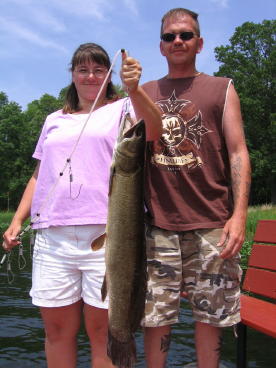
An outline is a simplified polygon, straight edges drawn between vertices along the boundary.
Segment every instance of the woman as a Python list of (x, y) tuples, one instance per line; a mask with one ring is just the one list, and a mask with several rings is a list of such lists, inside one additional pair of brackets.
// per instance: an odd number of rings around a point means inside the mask
[[(80, 46), (74, 53), (71, 63), (72, 82), (68, 90), (64, 108), (49, 115), (45, 122), (33, 156), (38, 160), (38, 164), (26, 188), (18, 208), (10, 225), (4, 235), (3, 247), (8, 251), (20, 243), (16, 238), (23, 223), (31, 213), (32, 227), (37, 230), (33, 259), (32, 287), (30, 293), (33, 304), (39, 306), (44, 323), (46, 336), (45, 346), (48, 368), (76, 368), (77, 352), (76, 337), (79, 329), (83, 312), (87, 332), (93, 349), (92, 364), (94, 368), (113, 367), (106, 353), (107, 327), (107, 302), (102, 302), (100, 291), (105, 271), (104, 258), (104, 248), (92, 251), (91, 244), (104, 233), (107, 216), (107, 206), (109, 171), (113, 150), (126, 99), (118, 100), (110, 78), (102, 85), (110, 67), (110, 60), (104, 49), (97, 44), (87, 43)], [(145, 119), (147, 140), (159, 139), (161, 128), (161, 118), (158, 110), (138, 84), (141, 73), (141, 68), (138, 62), (124, 53), (121, 74), (122, 81), (128, 91), (134, 110), (133, 118), (137, 120), (141, 118)], [(82, 133), (80, 133), (94, 103), (95, 107)], [(102, 88), (100, 95), (96, 98)]]

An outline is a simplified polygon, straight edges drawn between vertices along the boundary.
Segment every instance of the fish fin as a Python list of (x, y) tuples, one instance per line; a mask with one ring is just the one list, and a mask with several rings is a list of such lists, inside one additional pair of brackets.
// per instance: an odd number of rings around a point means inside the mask
[(101, 289), (102, 302), (103, 301), (105, 301), (107, 294), (107, 287), (106, 274), (105, 274), (103, 282)]
[(108, 330), (108, 337), (107, 354), (110, 358), (112, 362), (116, 367), (121, 368), (133, 368), (136, 361), (136, 346), (134, 336), (131, 334), (129, 341), (124, 342), (120, 341), (111, 334), (110, 330)]
[(92, 241), (91, 246), (92, 250), (95, 251), (96, 251), (103, 247), (105, 241), (106, 235), (106, 233), (105, 233), (101, 235), (97, 238)]

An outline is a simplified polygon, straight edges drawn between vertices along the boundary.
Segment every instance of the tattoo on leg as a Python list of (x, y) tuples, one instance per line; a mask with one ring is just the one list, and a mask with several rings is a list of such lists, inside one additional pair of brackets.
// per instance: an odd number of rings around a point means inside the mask
[(216, 351), (218, 355), (218, 359), (220, 359), (220, 357), (222, 346), (223, 341), (222, 334), (219, 338), (218, 343), (218, 345), (216, 349), (214, 350)]
[(171, 340), (171, 333), (167, 335), (165, 335), (162, 337), (161, 338), (161, 344), (160, 349), (163, 353), (168, 352), (170, 346)]

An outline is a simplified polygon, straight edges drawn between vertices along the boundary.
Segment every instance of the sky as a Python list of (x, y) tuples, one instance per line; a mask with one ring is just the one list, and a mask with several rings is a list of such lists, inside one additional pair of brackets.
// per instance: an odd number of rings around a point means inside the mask
[[(154, 79), (158, 79), (167, 74), (167, 66), (166, 61), (159, 51), (159, 42), (160, 22), (163, 15), (170, 9), (178, 7), (184, 7), (199, 13), (199, 19), (204, 45), (203, 51), (197, 56), (197, 70), (211, 75), (218, 70), (219, 64), (215, 58), (214, 48), (218, 46), (226, 46), (237, 27), (248, 21), (260, 24), (265, 19), (276, 19), (276, 0), (270, 0), (166, 0), (10, 0), (0, 0), (0, 91), (5, 93), (10, 101), (15, 101), (25, 110), (30, 102), (39, 98), (46, 93), (57, 97), (61, 89), (69, 84), (71, 80), (69, 66), (72, 55), (81, 43), (94, 42), (104, 47), (112, 60), (119, 49), (123, 48), (127, 50), (130, 55), (139, 60), (143, 69), (141, 83)], [(121, 61), (119, 56), (114, 67), (113, 80), (114, 84), (120, 84), (119, 72)]]

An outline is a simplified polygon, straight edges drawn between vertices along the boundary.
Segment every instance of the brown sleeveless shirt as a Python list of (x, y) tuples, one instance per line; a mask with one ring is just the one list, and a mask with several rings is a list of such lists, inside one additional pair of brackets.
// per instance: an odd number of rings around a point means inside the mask
[(214, 77), (205, 74), (201, 74), (195, 77), (176, 79), (169, 79), (165, 77), (157, 81), (152, 81), (144, 84), (143, 88), (152, 99), (162, 110), (163, 133), (159, 141), (149, 142), (147, 148), (146, 179), (145, 189), (146, 203), (148, 209), (147, 221), (156, 226), (170, 230), (183, 231), (204, 228), (218, 228), (223, 226), (232, 213), (233, 207), (231, 188), (229, 161), (226, 144), (224, 139), (222, 121), (227, 92), (231, 80), (226, 78)]

